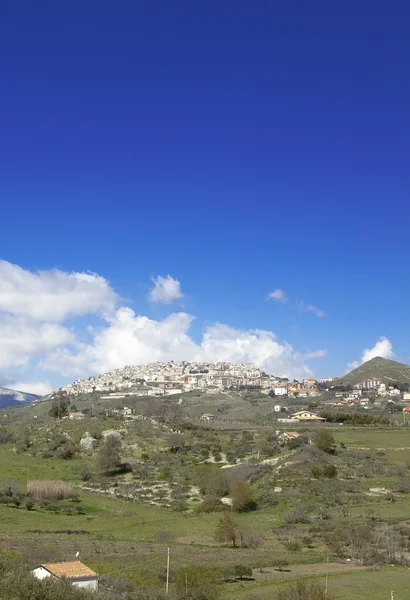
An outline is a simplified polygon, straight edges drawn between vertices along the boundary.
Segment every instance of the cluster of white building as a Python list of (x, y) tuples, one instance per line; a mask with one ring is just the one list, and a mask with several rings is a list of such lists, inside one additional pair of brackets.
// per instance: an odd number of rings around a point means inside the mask
[(150, 363), (141, 365), (129, 366), (84, 380), (79, 379), (61, 389), (70, 394), (78, 394), (96, 392), (116, 394), (120, 397), (124, 397), (129, 394), (136, 395), (170, 395), (197, 389), (240, 389), (246, 387), (258, 387), (267, 391), (285, 386), (279, 378), (268, 375), (250, 363), (244, 364), (236, 364), (223, 362), (211, 363), (187, 362), (183, 361), (177, 362), (170, 361)]
[(375, 378), (371, 378), (373, 379), (368, 379), (354, 386), (354, 390), (374, 390), (378, 396), (387, 396), (396, 397), (401, 395), (400, 390), (391, 385), (389, 386), (384, 383), (379, 379)]

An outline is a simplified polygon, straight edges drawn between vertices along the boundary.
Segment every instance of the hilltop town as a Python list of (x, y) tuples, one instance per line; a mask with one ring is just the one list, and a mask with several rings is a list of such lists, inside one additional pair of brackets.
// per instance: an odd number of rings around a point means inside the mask
[(84, 380), (79, 379), (61, 389), (69, 394), (81, 394), (95, 392), (128, 392), (132, 391), (133, 395), (171, 395), (198, 389), (209, 391), (213, 390), (233, 389), (238, 390), (250, 388), (268, 392), (272, 390), (277, 396), (286, 395), (301, 389), (309, 389), (312, 394), (316, 391), (316, 379), (304, 379), (302, 383), (272, 376), (251, 364), (236, 364), (228, 362), (189, 362), (183, 361), (158, 362), (126, 367), (119, 369)]

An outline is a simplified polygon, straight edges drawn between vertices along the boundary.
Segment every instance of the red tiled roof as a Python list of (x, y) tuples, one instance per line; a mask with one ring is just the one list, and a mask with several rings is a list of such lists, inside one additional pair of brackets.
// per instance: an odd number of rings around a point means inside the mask
[(80, 561), (70, 561), (68, 562), (50, 563), (42, 564), (41, 566), (55, 576), (59, 578), (66, 578), (70, 579), (90, 577), (97, 577), (97, 573), (88, 567)]

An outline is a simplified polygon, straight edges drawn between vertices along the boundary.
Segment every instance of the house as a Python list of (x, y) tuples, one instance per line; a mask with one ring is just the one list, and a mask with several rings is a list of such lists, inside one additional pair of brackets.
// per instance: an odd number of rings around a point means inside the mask
[(306, 388), (315, 387), (316, 385), (316, 380), (314, 379), (309, 378), (305, 378), (304, 380), (303, 378), (303, 386)]
[(200, 420), (206, 421), (210, 421), (214, 419), (215, 417), (215, 415), (208, 413), (204, 413), (200, 418)]
[(73, 561), (54, 563), (46, 563), (41, 565), (33, 570), (32, 573), (36, 578), (41, 580), (50, 577), (57, 579), (64, 579), (69, 581), (75, 586), (90, 591), (98, 591), (98, 574), (80, 561), (78, 560)]
[(69, 412), (68, 417), (72, 420), (82, 420), (85, 418), (85, 414), (81, 412)]
[(274, 387), (274, 392), (275, 396), (279, 396), (286, 395), (288, 394), (288, 390), (286, 386), (276, 386), (278, 387)]
[(403, 395), (403, 401), (410, 401), (410, 393), (408, 392), (404, 392)]
[(410, 414), (410, 406), (407, 406), (403, 408), (403, 413), (406, 414)]
[(300, 411), (291, 415), (292, 420), (303, 421), (325, 421), (326, 419), (319, 417), (313, 413), (308, 411)]

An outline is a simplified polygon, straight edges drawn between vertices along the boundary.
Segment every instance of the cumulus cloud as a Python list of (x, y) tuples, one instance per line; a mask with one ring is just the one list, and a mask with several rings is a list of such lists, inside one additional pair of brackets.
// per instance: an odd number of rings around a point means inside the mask
[(381, 336), (376, 343), (372, 348), (364, 350), (362, 356), (362, 363), (366, 362), (376, 357), (381, 357), (389, 359), (394, 357), (393, 347), (391, 342), (385, 336)]
[(393, 346), (389, 339), (382, 335), (372, 348), (367, 348), (363, 350), (360, 360), (349, 363), (348, 364), (347, 372), (354, 369), (359, 367), (362, 364), (376, 357), (380, 357), (388, 359), (394, 358), (395, 355), (393, 350)]
[(273, 332), (261, 330), (238, 330), (222, 324), (214, 324), (205, 330), (201, 341), (197, 343), (188, 335), (193, 317), (185, 313), (174, 313), (162, 320), (153, 320), (143, 316), (138, 316), (130, 308), (120, 308), (106, 326), (95, 331), (91, 343), (81, 345), (77, 351), (61, 348), (50, 354), (43, 364), (44, 368), (57, 371), (68, 376), (82, 376), (109, 371), (127, 365), (156, 361), (179, 360), (189, 360), (230, 361), (237, 363), (251, 362), (270, 373), (286, 377), (299, 377), (311, 375), (312, 371), (305, 363), (305, 358), (294, 350), (290, 344), (278, 340)]
[(0, 311), (41, 321), (50, 321), (59, 322), (72, 315), (101, 314), (112, 311), (117, 300), (117, 296), (107, 280), (97, 274), (76, 272), (69, 273), (58, 270), (41, 271), (33, 272), (6, 261), (0, 259)]
[(150, 302), (156, 302), (168, 304), (175, 300), (179, 299), (183, 297), (180, 282), (169, 275), (164, 277), (160, 276), (152, 278), (152, 282), (154, 283), (154, 287), (149, 291), (149, 298)]
[(285, 293), (280, 289), (276, 289), (269, 293), (268, 296), (269, 299), (272, 299), (277, 301), (283, 303), (287, 302), (287, 297)]
[(128, 365), (163, 360), (181, 360), (191, 357), (195, 354), (197, 347), (187, 333), (193, 317), (185, 313), (178, 313), (172, 314), (160, 321), (150, 319), (145, 316), (136, 315), (130, 308), (122, 307), (108, 321), (107, 326), (94, 330), (91, 344), (81, 344), (77, 352), (64, 348), (50, 354), (43, 362), (43, 367), (68, 375), (83, 375), (90, 372), (97, 373), (108, 371)]
[[(47, 380), (52, 370), (68, 378), (85, 377), (129, 365), (156, 361), (185, 360), (231, 361), (235, 363), (251, 362), (267, 372), (286, 377), (304, 377), (313, 374), (305, 361), (314, 358), (320, 358), (325, 351), (320, 350), (304, 355), (298, 352), (287, 342), (279, 340), (273, 332), (259, 329), (240, 330), (218, 323), (206, 328), (198, 341), (189, 333), (194, 316), (181, 312), (175, 312), (160, 320), (137, 314), (128, 307), (117, 308), (118, 297), (107, 280), (94, 273), (67, 273), (56, 270), (32, 272), (5, 261), (0, 261), (0, 374), (22, 391), (47, 393), (51, 387)], [(149, 299), (153, 302), (168, 303), (183, 296), (179, 281), (169, 275), (154, 277)], [(102, 316), (102, 327), (90, 327), (89, 323), (77, 322), (78, 331), (69, 330), (63, 322), (74, 315), (80, 316), (87, 314)], [(285, 302), (286, 296), (282, 290), (274, 290), (272, 299)]]
[(36, 394), (42, 396), (49, 394), (53, 389), (49, 381), (18, 381), (13, 383), (9, 387), (14, 390), (27, 393)]
[(0, 318), (0, 370), (26, 365), (34, 357), (39, 356), (52, 350), (59, 346), (72, 343), (74, 339), (72, 333), (60, 324), (52, 323), (34, 322), (25, 318), (11, 316), (7, 315)]

